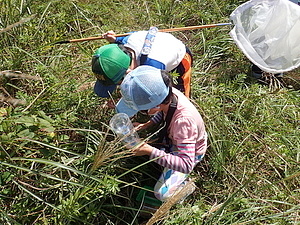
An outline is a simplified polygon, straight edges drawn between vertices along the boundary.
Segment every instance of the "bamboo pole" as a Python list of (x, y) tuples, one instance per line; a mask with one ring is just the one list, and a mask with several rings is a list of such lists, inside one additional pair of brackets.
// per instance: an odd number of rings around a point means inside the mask
[[(233, 25), (230, 23), (220, 23), (216, 24), (202, 25), (195, 26), (181, 27), (177, 28), (163, 29), (157, 30), (160, 32), (170, 32), (181, 31), (199, 29), (208, 28), (222, 26), (229, 25)], [(63, 41), (56, 42), (56, 44), (72, 43), (76, 42), (91, 41), (93, 40), (106, 39), (102, 36), (98, 36), (96, 37), (90, 37), (78, 39), (74, 39)], [(132, 34), (130, 33), (122, 33), (124, 34), (119, 34), (113, 35), (116, 37), (121, 37), (126, 36)]]

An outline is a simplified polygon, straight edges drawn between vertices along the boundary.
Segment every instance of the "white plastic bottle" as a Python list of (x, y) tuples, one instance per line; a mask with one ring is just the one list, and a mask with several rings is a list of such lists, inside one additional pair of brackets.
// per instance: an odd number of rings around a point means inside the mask
[(116, 113), (111, 119), (109, 124), (111, 128), (117, 135), (125, 145), (128, 149), (129, 148), (133, 147), (139, 143), (139, 137), (136, 131), (135, 131), (130, 119), (127, 114), (123, 113)]

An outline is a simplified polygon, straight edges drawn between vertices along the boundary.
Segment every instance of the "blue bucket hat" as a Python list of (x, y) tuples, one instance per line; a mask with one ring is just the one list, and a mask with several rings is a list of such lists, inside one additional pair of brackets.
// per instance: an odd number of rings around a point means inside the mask
[(121, 91), (122, 97), (117, 104), (116, 107), (117, 112), (122, 113), (126, 113), (130, 117), (134, 115), (141, 110), (147, 110), (153, 108), (162, 103), (169, 93), (169, 89), (164, 82), (161, 74), (161, 70), (153, 67), (144, 65), (138, 67), (126, 75), (120, 87)]

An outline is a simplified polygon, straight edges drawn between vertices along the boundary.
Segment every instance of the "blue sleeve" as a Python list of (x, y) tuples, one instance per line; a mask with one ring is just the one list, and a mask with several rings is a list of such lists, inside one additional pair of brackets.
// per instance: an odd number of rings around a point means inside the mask
[[(115, 43), (118, 44), (123, 44), (123, 45), (127, 43), (128, 42), (128, 38), (131, 36), (129, 35), (121, 37), (116, 37), (116, 39)], [(131, 32), (127, 32), (130, 33), (134, 33), (138, 31), (133, 31)]]

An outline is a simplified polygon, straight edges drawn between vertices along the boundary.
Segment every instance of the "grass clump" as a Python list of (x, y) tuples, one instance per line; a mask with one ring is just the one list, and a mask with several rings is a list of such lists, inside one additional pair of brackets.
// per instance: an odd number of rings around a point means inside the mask
[[(109, 30), (121, 33), (157, 26), (158, 29), (227, 22), (230, 13), (243, 2), (237, 0), (227, 1), (216, 0), (212, 1), (121, 1), (31, 1), (7, 0), (2, 3), (0, 11), (0, 84), (0, 191), (0, 224), (140, 224), (144, 219), (139, 216), (140, 204), (135, 199), (138, 192), (145, 183), (154, 184), (159, 172), (157, 165), (142, 157), (132, 157), (106, 126), (115, 112), (104, 106), (107, 100), (98, 98), (93, 92), (94, 77), (90, 67), (91, 57), (95, 49), (107, 43), (102, 40), (70, 44), (56, 45), (57, 41), (100, 35)], [(197, 185), (196, 192), (182, 204), (171, 205), (157, 220), (158, 224), (299, 224), (299, 207), (300, 116), (299, 105), (299, 69), (285, 74), (287, 85), (273, 87), (260, 83), (248, 76), (249, 62), (228, 36), (231, 26), (172, 33), (186, 44), (194, 54), (192, 89), (192, 100), (197, 106), (206, 123), (210, 143), (207, 155), (202, 163), (197, 166), (191, 175)], [(118, 98), (117, 92), (113, 97)]]

